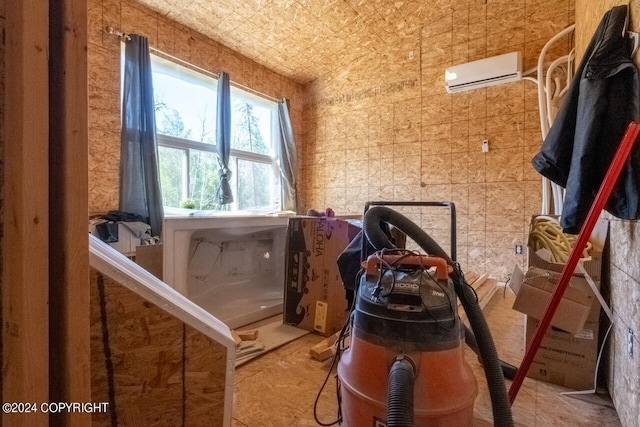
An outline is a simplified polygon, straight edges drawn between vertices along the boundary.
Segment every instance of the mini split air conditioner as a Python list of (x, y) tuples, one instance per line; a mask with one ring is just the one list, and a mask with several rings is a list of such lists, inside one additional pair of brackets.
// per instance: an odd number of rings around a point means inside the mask
[(510, 82), (518, 81), (522, 79), (522, 65), (520, 52), (513, 52), (505, 54), (475, 61), (450, 67), (445, 72), (445, 82), (447, 93), (453, 93), (460, 92)]

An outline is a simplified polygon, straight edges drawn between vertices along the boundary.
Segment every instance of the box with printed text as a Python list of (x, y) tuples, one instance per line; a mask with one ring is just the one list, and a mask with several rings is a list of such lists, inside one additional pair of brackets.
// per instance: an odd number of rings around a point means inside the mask
[[(546, 332), (532, 364), (527, 374), (528, 377), (556, 384), (577, 390), (591, 390), (594, 386), (597, 363), (600, 323), (596, 321), (587, 321), (579, 334), (573, 334), (562, 331), (552, 327)], [(535, 332), (539, 320), (527, 316), (526, 327), (526, 342), (527, 350)]]
[(287, 242), (285, 268), (284, 323), (329, 336), (340, 330), (348, 314), (346, 295), (337, 264), (337, 258), (360, 230), (350, 223), (336, 218), (296, 217), (290, 219), (287, 232)]

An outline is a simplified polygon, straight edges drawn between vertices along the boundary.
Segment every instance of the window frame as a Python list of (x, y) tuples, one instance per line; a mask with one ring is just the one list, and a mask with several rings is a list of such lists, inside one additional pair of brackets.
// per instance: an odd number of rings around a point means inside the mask
[[(273, 172), (273, 177), (275, 181), (271, 187), (273, 203), (265, 207), (250, 209), (242, 212), (267, 210), (271, 211), (282, 211), (282, 204), (280, 162), (277, 156), (277, 143), (279, 135), (278, 126), (277, 103), (232, 85), (230, 89), (232, 98), (239, 98), (252, 104), (270, 109), (270, 143), (269, 147), (271, 155), (263, 154), (230, 148), (230, 161), (235, 163), (234, 167), (229, 167), (236, 172), (232, 174), (231, 185), (235, 201), (230, 205), (231, 211), (240, 211), (238, 198), (239, 192), (239, 186), (237, 174), (239, 160), (270, 165)], [(190, 156), (191, 150), (210, 152), (218, 156), (217, 143), (206, 143), (168, 135), (156, 131), (158, 147), (164, 147), (183, 151), (181, 175), (182, 180), (181, 196), (183, 200), (189, 199), (190, 169)], [(191, 73), (208, 77), (217, 82), (218, 78), (207, 75), (192, 68), (178, 64), (158, 55), (151, 54), (152, 67), (155, 58), (171, 63), (171, 68), (175, 70), (183, 69)], [(165, 208), (176, 209), (171, 206), (165, 206)], [(218, 210), (210, 210), (210, 212), (218, 212)], [(217, 92), (217, 87), (212, 88)]]

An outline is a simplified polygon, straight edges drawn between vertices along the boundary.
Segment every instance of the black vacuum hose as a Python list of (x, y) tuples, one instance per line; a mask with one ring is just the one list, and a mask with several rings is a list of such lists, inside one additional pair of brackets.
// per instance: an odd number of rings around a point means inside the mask
[(510, 401), (507, 392), (502, 369), (492, 337), (476, 296), (471, 287), (467, 285), (458, 266), (438, 244), (425, 232), (418, 226), (403, 215), (389, 208), (382, 206), (374, 206), (366, 211), (363, 223), (364, 234), (371, 244), (378, 250), (386, 248), (395, 248), (383, 231), (380, 227), (380, 221), (393, 225), (415, 241), (427, 254), (443, 258), (455, 269), (451, 276), (457, 294), (467, 315), (477, 342), (480, 357), (483, 364), (486, 378), (491, 398), (494, 422), (494, 426), (501, 427), (510, 427), (514, 425), (512, 417)]
[(400, 355), (394, 362), (389, 372), (388, 385), (387, 418), (387, 427), (413, 427), (414, 423), (414, 385), (415, 377), (414, 366), (410, 361)]

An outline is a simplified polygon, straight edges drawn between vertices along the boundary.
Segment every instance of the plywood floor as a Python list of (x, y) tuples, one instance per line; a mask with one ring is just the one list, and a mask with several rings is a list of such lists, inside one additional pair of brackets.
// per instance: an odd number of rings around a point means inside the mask
[[(318, 362), (309, 357), (307, 350), (323, 338), (313, 334), (309, 334), (242, 366), (237, 370), (235, 383), (233, 427), (262, 427), (317, 426), (313, 413), (314, 399), (327, 374), (329, 363)], [(591, 396), (595, 403), (560, 395), (564, 388), (526, 378), (513, 407), (514, 420), (517, 426), (538, 427), (555, 426), (621, 426), (609, 399)], [(509, 290), (505, 294), (501, 288), (484, 310), (501, 358), (518, 366), (524, 354), (522, 333), (524, 320), (523, 315), (511, 309), (514, 296)], [(475, 404), (475, 417), (474, 426), (493, 426), (491, 408), (483, 372), (474, 354), (467, 350), (467, 359), (476, 373), (479, 383), (479, 394)], [(320, 420), (325, 423), (335, 420), (337, 405), (335, 401), (335, 382), (332, 375), (318, 406)]]

